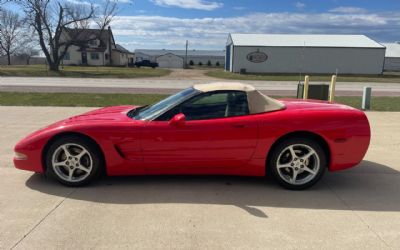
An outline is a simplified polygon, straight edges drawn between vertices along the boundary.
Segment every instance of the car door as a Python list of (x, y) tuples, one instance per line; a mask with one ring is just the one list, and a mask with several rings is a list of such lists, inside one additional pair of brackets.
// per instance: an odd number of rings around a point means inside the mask
[[(196, 96), (166, 113), (154, 121), (150, 121), (145, 127), (142, 136), (142, 149), (146, 170), (150, 173), (210, 173), (228, 168), (237, 168), (244, 165), (252, 157), (258, 138), (258, 126), (257, 121), (248, 115), (247, 96), (245, 92), (237, 91), (217, 91)], [(184, 125), (180, 126), (171, 125), (169, 121), (177, 113), (183, 113), (187, 119)], [(240, 99), (240, 103), (235, 105), (234, 101)]]

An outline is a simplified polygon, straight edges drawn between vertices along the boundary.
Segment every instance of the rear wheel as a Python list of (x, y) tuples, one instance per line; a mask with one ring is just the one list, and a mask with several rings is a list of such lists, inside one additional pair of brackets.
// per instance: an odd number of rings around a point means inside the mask
[(326, 167), (327, 167), (326, 156), (324, 151), (319, 144), (312, 140), (305, 138), (291, 138), (280, 143), (274, 148), (269, 161), (269, 169), (274, 179), (282, 186), (288, 189), (299, 190), (307, 188), (315, 184), (323, 175)]
[(84, 138), (76, 136), (69, 136), (67, 137), (63, 137), (54, 142), (49, 148), (46, 155), (47, 174), (61, 183), (68, 186), (81, 186), (86, 184), (98, 177), (101, 167), (102, 161), (101, 154), (94, 143)]

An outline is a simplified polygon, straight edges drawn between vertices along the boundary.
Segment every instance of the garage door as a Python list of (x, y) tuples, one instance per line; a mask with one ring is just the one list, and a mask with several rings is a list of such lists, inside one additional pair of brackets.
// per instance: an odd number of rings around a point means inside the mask
[(167, 54), (157, 58), (157, 60), (156, 60), (159, 65), (160, 68), (183, 68), (184, 64), (183, 62), (183, 58), (177, 56), (172, 54)]

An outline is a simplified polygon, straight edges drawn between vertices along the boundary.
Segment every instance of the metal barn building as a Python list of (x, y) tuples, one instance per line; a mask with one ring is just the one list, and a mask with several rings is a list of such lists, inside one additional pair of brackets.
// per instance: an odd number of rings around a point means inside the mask
[(363, 35), (300, 35), (278, 34), (230, 34), (226, 45), (225, 66), (225, 70), (237, 73), (241, 72), (256, 73), (313, 73), (328, 74), (335, 73), (337, 69), (340, 74), (382, 74), (385, 55), (385, 46), (382, 45)]
[[(161, 50), (139, 49), (135, 49), (135, 61), (148, 60), (154, 62), (158, 62), (160, 67), (165, 68), (183, 68), (185, 61), (185, 50)], [(200, 64), (205, 65), (210, 61), (212, 66), (223, 66), (225, 61), (225, 52), (222, 50), (187, 50), (187, 61), (188, 65), (191, 61), (195, 66)]]
[(168, 54), (161, 55), (157, 57), (156, 56), (156, 61), (159, 65), (160, 68), (183, 68), (184, 66), (184, 58), (181, 57), (171, 53), (166, 53)]
[(400, 71), (400, 44), (398, 43), (388, 43), (386, 44), (382, 44), (386, 47), (386, 51), (384, 69), (386, 71)]

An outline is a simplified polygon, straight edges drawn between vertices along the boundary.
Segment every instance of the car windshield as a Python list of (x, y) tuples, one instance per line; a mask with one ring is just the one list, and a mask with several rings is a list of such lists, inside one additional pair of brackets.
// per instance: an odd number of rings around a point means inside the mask
[(152, 120), (170, 109), (180, 103), (197, 94), (200, 91), (198, 91), (191, 87), (191, 88), (186, 89), (179, 92), (159, 102), (154, 104), (137, 110), (137, 112), (133, 117), (134, 119), (139, 120)]

